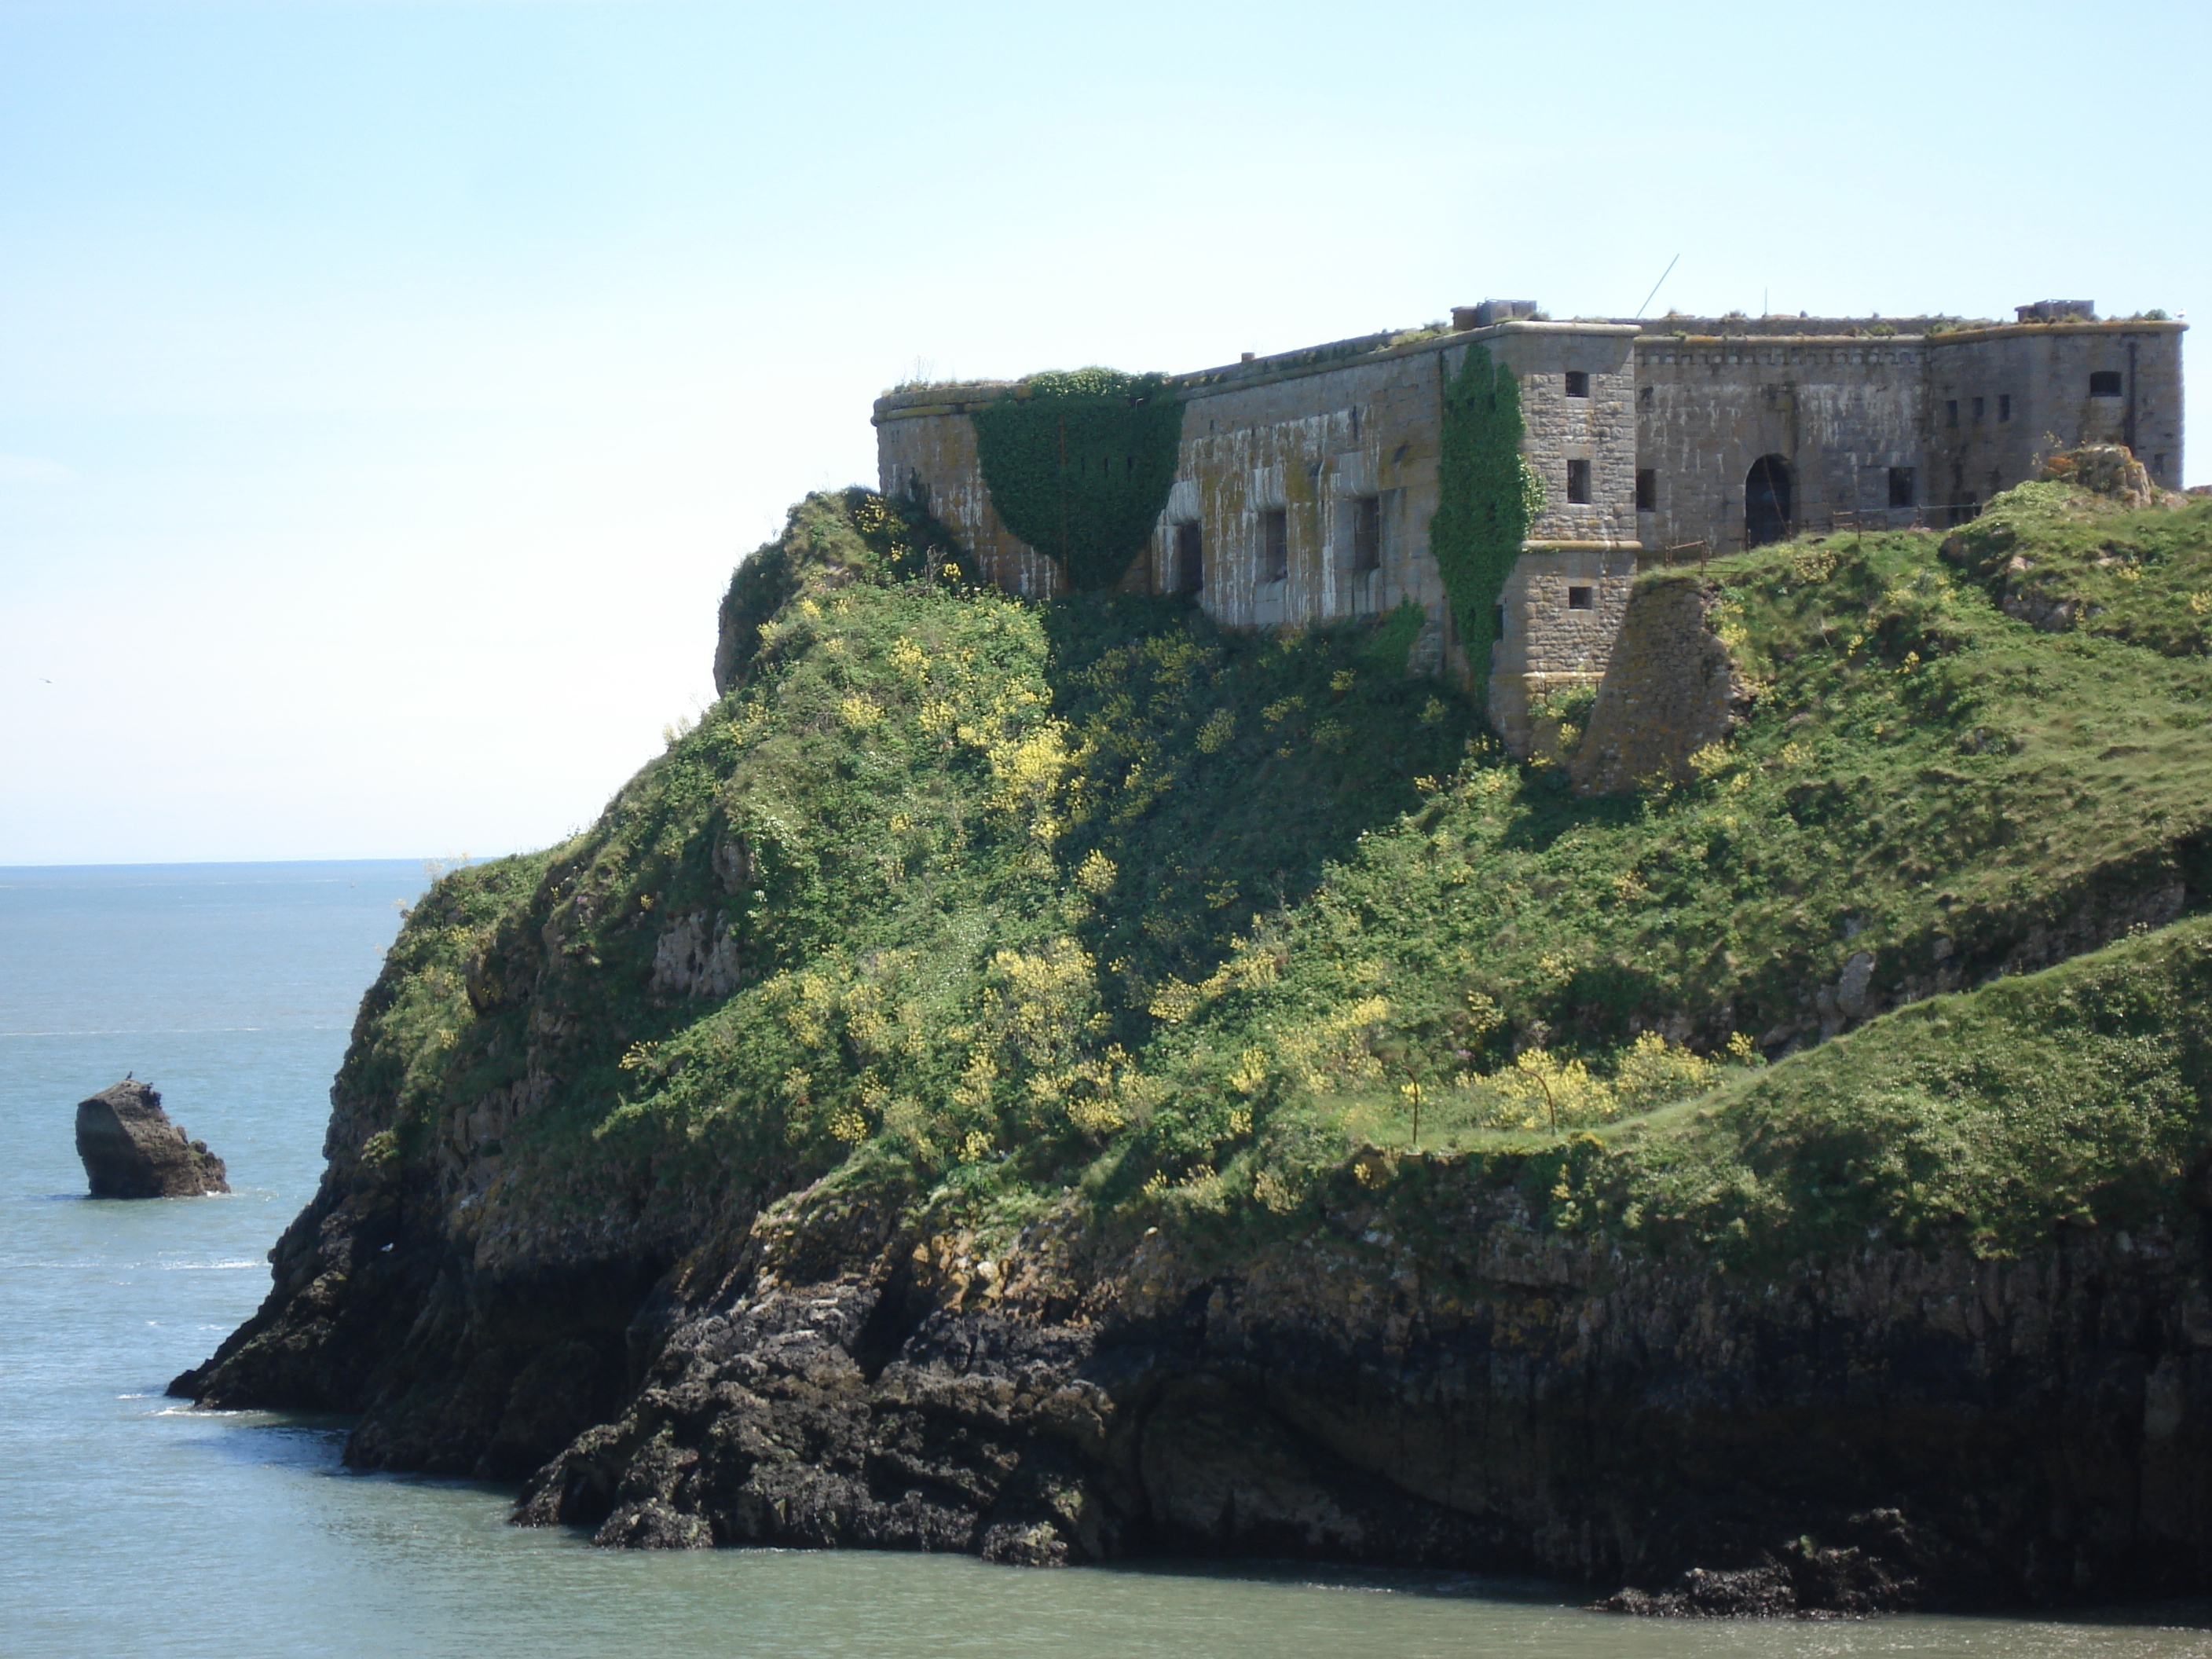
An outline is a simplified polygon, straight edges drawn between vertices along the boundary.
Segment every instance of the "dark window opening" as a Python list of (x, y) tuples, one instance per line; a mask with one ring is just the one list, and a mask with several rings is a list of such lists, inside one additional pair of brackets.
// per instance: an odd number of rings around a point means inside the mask
[(1654, 386), (1645, 386), (1638, 390), (1638, 398), (1639, 405), (1645, 408), (1651, 408), (1656, 401)]
[(1583, 586), (1571, 586), (1567, 592), (1567, 602), (1569, 609), (1586, 611), (1594, 609), (1593, 587)]
[(2094, 398), (2120, 398), (2123, 394), (2123, 377), (2119, 371), (2108, 370), (2093, 372), (2090, 376), (2089, 395)]
[(2154, 476), (2163, 476), (2167, 472), (2168, 458), (2166, 453), (2160, 453), (2154, 455), (2151, 470)]
[(1406, 444), (1400, 444), (1394, 451), (1392, 459), (1394, 466), (1404, 465), (1409, 453), (1410, 446)]
[(2007, 422), (2011, 419), (2012, 409), (2012, 397), (2008, 394), (2000, 394), (1998, 398), (1998, 409), (1997, 418), (2000, 422)]
[(1373, 495), (1355, 497), (1352, 505), (1352, 570), (1358, 574), (1379, 570), (1382, 562), (1381, 536), (1382, 516), (1380, 497)]
[(1888, 504), (1891, 508), (1910, 508), (1917, 504), (1916, 469), (1907, 466), (1893, 466), (1888, 469)]
[(1791, 518), (1793, 484), (1788, 460), (1778, 454), (1769, 454), (1756, 460), (1747, 475), (1745, 491), (1746, 511), (1744, 540), (1747, 548), (1779, 540), (1789, 534)]
[(1638, 511), (1656, 511), (1656, 469), (1638, 469), (1635, 475), (1635, 502)]
[(1972, 399), (1972, 419), (1978, 422), (1984, 419), (1985, 409), (1985, 399), (1982, 397), (1976, 397)]
[(1493, 624), (1492, 641), (1502, 641), (1506, 637), (1507, 625), (1507, 617), (1506, 607), (1501, 604), (1493, 607)]
[(1566, 462), (1567, 476), (1567, 500), (1571, 504), (1589, 504), (1591, 500), (1590, 462), (1587, 459), (1571, 459)]
[(1957, 399), (1950, 399), (1946, 402), (1946, 426), (1951, 428), (1956, 428), (1960, 423), (1960, 404)]
[(1583, 371), (1566, 371), (1565, 377), (1565, 395), (1571, 398), (1589, 398), (1589, 373)]
[(1979, 499), (1977, 492), (1967, 491), (1963, 494), (1957, 506), (1956, 516), (1960, 522), (1970, 520), (1978, 516), (1979, 509)]
[(1261, 516), (1262, 579), (1270, 581), (1286, 580), (1288, 572), (1288, 515), (1285, 507), (1264, 508)]
[(1170, 574), (1170, 592), (1194, 595), (1203, 591), (1203, 541), (1201, 526), (1197, 520), (1178, 522), (1174, 528), (1174, 563)]

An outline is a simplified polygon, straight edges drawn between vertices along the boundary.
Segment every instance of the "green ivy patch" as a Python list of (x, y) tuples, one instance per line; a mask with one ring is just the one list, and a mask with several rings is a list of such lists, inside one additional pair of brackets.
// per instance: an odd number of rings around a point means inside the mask
[(1543, 485), (1519, 452), (1523, 429), (1517, 377), (1480, 344), (1470, 347), (1460, 371), (1446, 388), (1439, 448), (1439, 506), (1431, 520), (1430, 542), (1478, 689), (1487, 682), (1490, 667), (1493, 613), (1528, 531), (1545, 503)]
[(1072, 588), (1101, 590), (1112, 586), (1148, 540), (1168, 500), (1177, 464), (1183, 407), (1164, 376), (1091, 368), (1039, 374), (973, 415), (981, 471), (994, 506), (1010, 532), (1057, 562)]

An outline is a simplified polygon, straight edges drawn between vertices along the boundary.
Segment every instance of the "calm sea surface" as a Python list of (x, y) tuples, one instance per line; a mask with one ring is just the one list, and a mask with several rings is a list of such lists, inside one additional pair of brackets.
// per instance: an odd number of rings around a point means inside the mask
[[(350, 1474), (338, 1466), (341, 1426), (324, 1421), (182, 1409), (160, 1390), (256, 1306), (269, 1281), (264, 1253), (313, 1188), (331, 1078), (359, 996), (424, 876), (415, 864), (371, 863), (0, 870), (0, 1653), (394, 1656), (727, 1655), (738, 1656), (1321, 1656), (1321, 1659), (1492, 1654), (1550, 1659), (1910, 1655), (1998, 1659), (2128, 1659), (2212, 1653), (2212, 1636), (2183, 1608), (2069, 1622), (1908, 1618), (1849, 1624), (1655, 1625), (1581, 1612), (1568, 1590), (1430, 1575), (1339, 1574), (1259, 1563), (1226, 1569), (1127, 1568), (1042, 1572), (989, 1567), (965, 1559), (765, 1552), (637, 1555), (596, 1552), (573, 1536), (505, 1527), (506, 1491), (460, 1482)], [(74, 1103), (130, 1071), (156, 1084), (171, 1114), (229, 1162), (229, 1197), (133, 1203), (88, 1200), (72, 1142)]]

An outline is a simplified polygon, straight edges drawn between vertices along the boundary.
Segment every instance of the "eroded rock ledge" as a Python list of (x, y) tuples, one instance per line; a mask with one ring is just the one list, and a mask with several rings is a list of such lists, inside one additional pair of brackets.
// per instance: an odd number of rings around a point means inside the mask
[(1511, 1200), (1459, 1197), (1422, 1241), (1390, 1238), (1380, 1212), (1342, 1213), (1318, 1235), (1279, 1242), (1233, 1271), (1208, 1271), (1157, 1232), (1109, 1260), (1074, 1231), (1038, 1227), (997, 1260), (970, 1254), (972, 1241), (893, 1238), (869, 1267), (793, 1280), (776, 1241), (672, 1327), (626, 1411), (583, 1435), (530, 1480), (518, 1519), (587, 1527), (607, 1546), (848, 1545), (962, 1550), (1024, 1564), (1097, 1560), (1138, 1550), (1229, 1553), (1545, 1573), (1621, 1591), (1609, 1605), (1634, 1613), (1838, 1613), (2148, 1592), (2202, 1582), (2211, 1513), (2205, 1474), (2212, 1326), (2193, 1241), (2122, 1238), (2063, 1245), (2030, 1262), (1881, 1251), (1759, 1283), (1535, 1234)]
[(366, 1412), (348, 1449), (356, 1462), (529, 1477), (517, 1519), (581, 1527), (611, 1546), (838, 1545), (973, 1551), (996, 1560), (1048, 1565), (1167, 1550), (1541, 1573), (1581, 1583), (1627, 1612), (1851, 1612), (2191, 1592), (2212, 1572), (2212, 1318), (2199, 1236), (2083, 1236), (2013, 1262), (1882, 1248), (1760, 1276), (1631, 1253), (1535, 1227), (1522, 1199), (1447, 1161), (1389, 1159), (1392, 1190), (1257, 1246), (1097, 1231), (1070, 1204), (1000, 1244), (914, 1231), (903, 1193), (863, 1201), (824, 1186), (758, 1216), (733, 1216), (684, 1258), (586, 1256), (526, 1277), (478, 1269), (413, 1226), (404, 1192), (331, 1191), (288, 1233), (270, 1306), (179, 1389), (214, 1405), (317, 1405)]

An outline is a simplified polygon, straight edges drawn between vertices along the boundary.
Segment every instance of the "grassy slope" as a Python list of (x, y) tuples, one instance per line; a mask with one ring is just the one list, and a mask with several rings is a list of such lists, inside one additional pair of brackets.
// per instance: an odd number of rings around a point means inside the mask
[[(537, 1203), (652, 1202), (730, 1179), (779, 1188), (845, 1160), (852, 1179), (918, 1175), (956, 1206), (1016, 1213), (1076, 1177), (1110, 1208), (1288, 1215), (1362, 1143), (1406, 1139), (1418, 1086), (1425, 1145), (1458, 1147), (1538, 1189), (1556, 1223), (1742, 1249), (1962, 1228), (1985, 1249), (2014, 1249), (2059, 1218), (2122, 1218), (2161, 1203), (2201, 1134), (2203, 1060), (2186, 1036), (2203, 953), (2192, 924), (2057, 970), (1922, 1006), (1764, 1070), (1747, 1038), (1808, 1035), (1813, 992), (1869, 950), (1878, 993), (1913, 994), (1948, 961), (1972, 983), (2035, 930), (2186, 877), (2200, 890), (2212, 790), (2203, 631), (2179, 623), (2212, 587), (2212, 509), (2120, 515), (2036, 486), (1938, 550), (1925, 534), (1790, 544), (1721, 565), (1727, 635), (1762, 686), (1756, 716), (1692, 786), (1614, 800), (1576, 799), (1556, 768), (1513, 766), (1480, 739), (1464, 700), (1402, 672), (1407, 627), (1241, 637), (1168, 600), (1033, 605), (922, 578), (927, 536), (861, 495), (811, 498), (732, 586), (736, 689), (567, 847), (448, 877), (417, 911), (369, 1006), (349, 1073), (398, 1091), (393, 1156), (521, 1066), (526, 1036), (559, 1082), (507, 1149)], [(720, 1003), (652, 994), (653, 951), (667, 919), (704, 910), (738, 939), (744, 983)], [(2075, 632), (2043, 634), (1996, 609), (2024, 574), (2081, 609)], [(524, 1030), (523, 976), (568, 1019)]]

